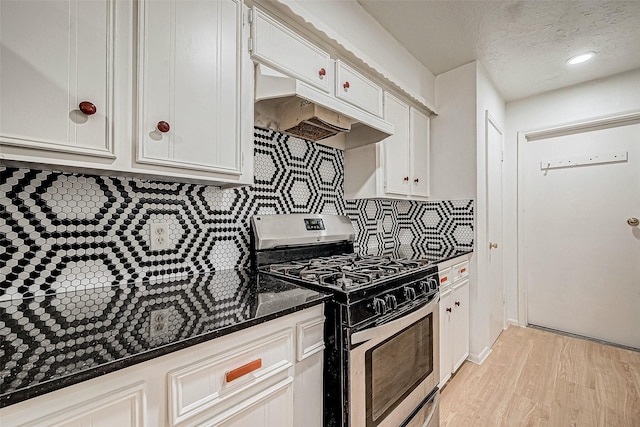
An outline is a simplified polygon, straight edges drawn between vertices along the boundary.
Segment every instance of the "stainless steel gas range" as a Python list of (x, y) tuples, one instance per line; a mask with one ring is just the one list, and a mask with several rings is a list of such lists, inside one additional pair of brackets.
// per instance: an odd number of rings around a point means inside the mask
[(354, 253), (354, 229), (348, 217), (335, 215), (292, 214), (256, 216), (252, 218), (252, 252), (254, 264), (261, 273), (333, 294), (333, 301), (326, 305), (324, 391), (324, 425), (357, 427), (388, 426), (437, 426), (439, 422), (438, 402), (439, 358), (439, 284), (437, 267), (422, 259), (398, 259), (382, 256), (362, 256)]

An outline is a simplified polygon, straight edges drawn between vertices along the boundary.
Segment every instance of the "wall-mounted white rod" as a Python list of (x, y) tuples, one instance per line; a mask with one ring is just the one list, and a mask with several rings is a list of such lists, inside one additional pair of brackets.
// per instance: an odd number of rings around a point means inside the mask
[(557, 168), (563, 168), (595, 164), (599, 164), (620, 162), (624, 162), (628, 160), (628, 152), (618, 152), (614, 153), (610, 153), (578, 156), (568, 158), (544, 161), (540, 161), (540, 169), (545, 170)]

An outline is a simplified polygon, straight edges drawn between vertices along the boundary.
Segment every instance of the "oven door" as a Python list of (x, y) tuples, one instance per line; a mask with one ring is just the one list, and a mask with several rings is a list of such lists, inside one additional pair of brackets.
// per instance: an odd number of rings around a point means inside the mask
[(420, 308), (407, 314), (403, 314), (375, 327), (356, 332), (351, 335), (352, 349), (349, 353), (350, 387), (350, 426), (400, 426), (436, 387), (439, 379), (439, 297), (437, 293), (432, 300)]

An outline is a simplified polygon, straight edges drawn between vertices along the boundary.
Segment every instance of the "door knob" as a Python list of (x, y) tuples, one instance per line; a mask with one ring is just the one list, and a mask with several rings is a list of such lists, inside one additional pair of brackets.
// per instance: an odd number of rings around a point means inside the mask
[(638, 226), (640, 223), (639, 219), (634, 217), (630, 218), (627, 221), (628, 224), (633, 227)]
[(496, 249), (498, 248), (498, 244), (496, 243), (490, 243), (489, 246), (490, 249)]

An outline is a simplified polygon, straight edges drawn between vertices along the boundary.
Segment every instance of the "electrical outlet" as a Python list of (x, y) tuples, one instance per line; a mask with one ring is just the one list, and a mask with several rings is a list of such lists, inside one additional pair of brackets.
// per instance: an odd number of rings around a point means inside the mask
[(154, 251), (161, 250), (169, 248), (169, 244), (168, 225), (165, 223), (150, 223), (150, 249)]
[(383, 219), (378, 219), (376, 225), (376, 229), (377, 233), (384, 233)]
[(169, 309), (159, 309), (151, 312), (150, 319), (150, 337), (155, 337), (164, 335), (168, 333), (169, 327)]

